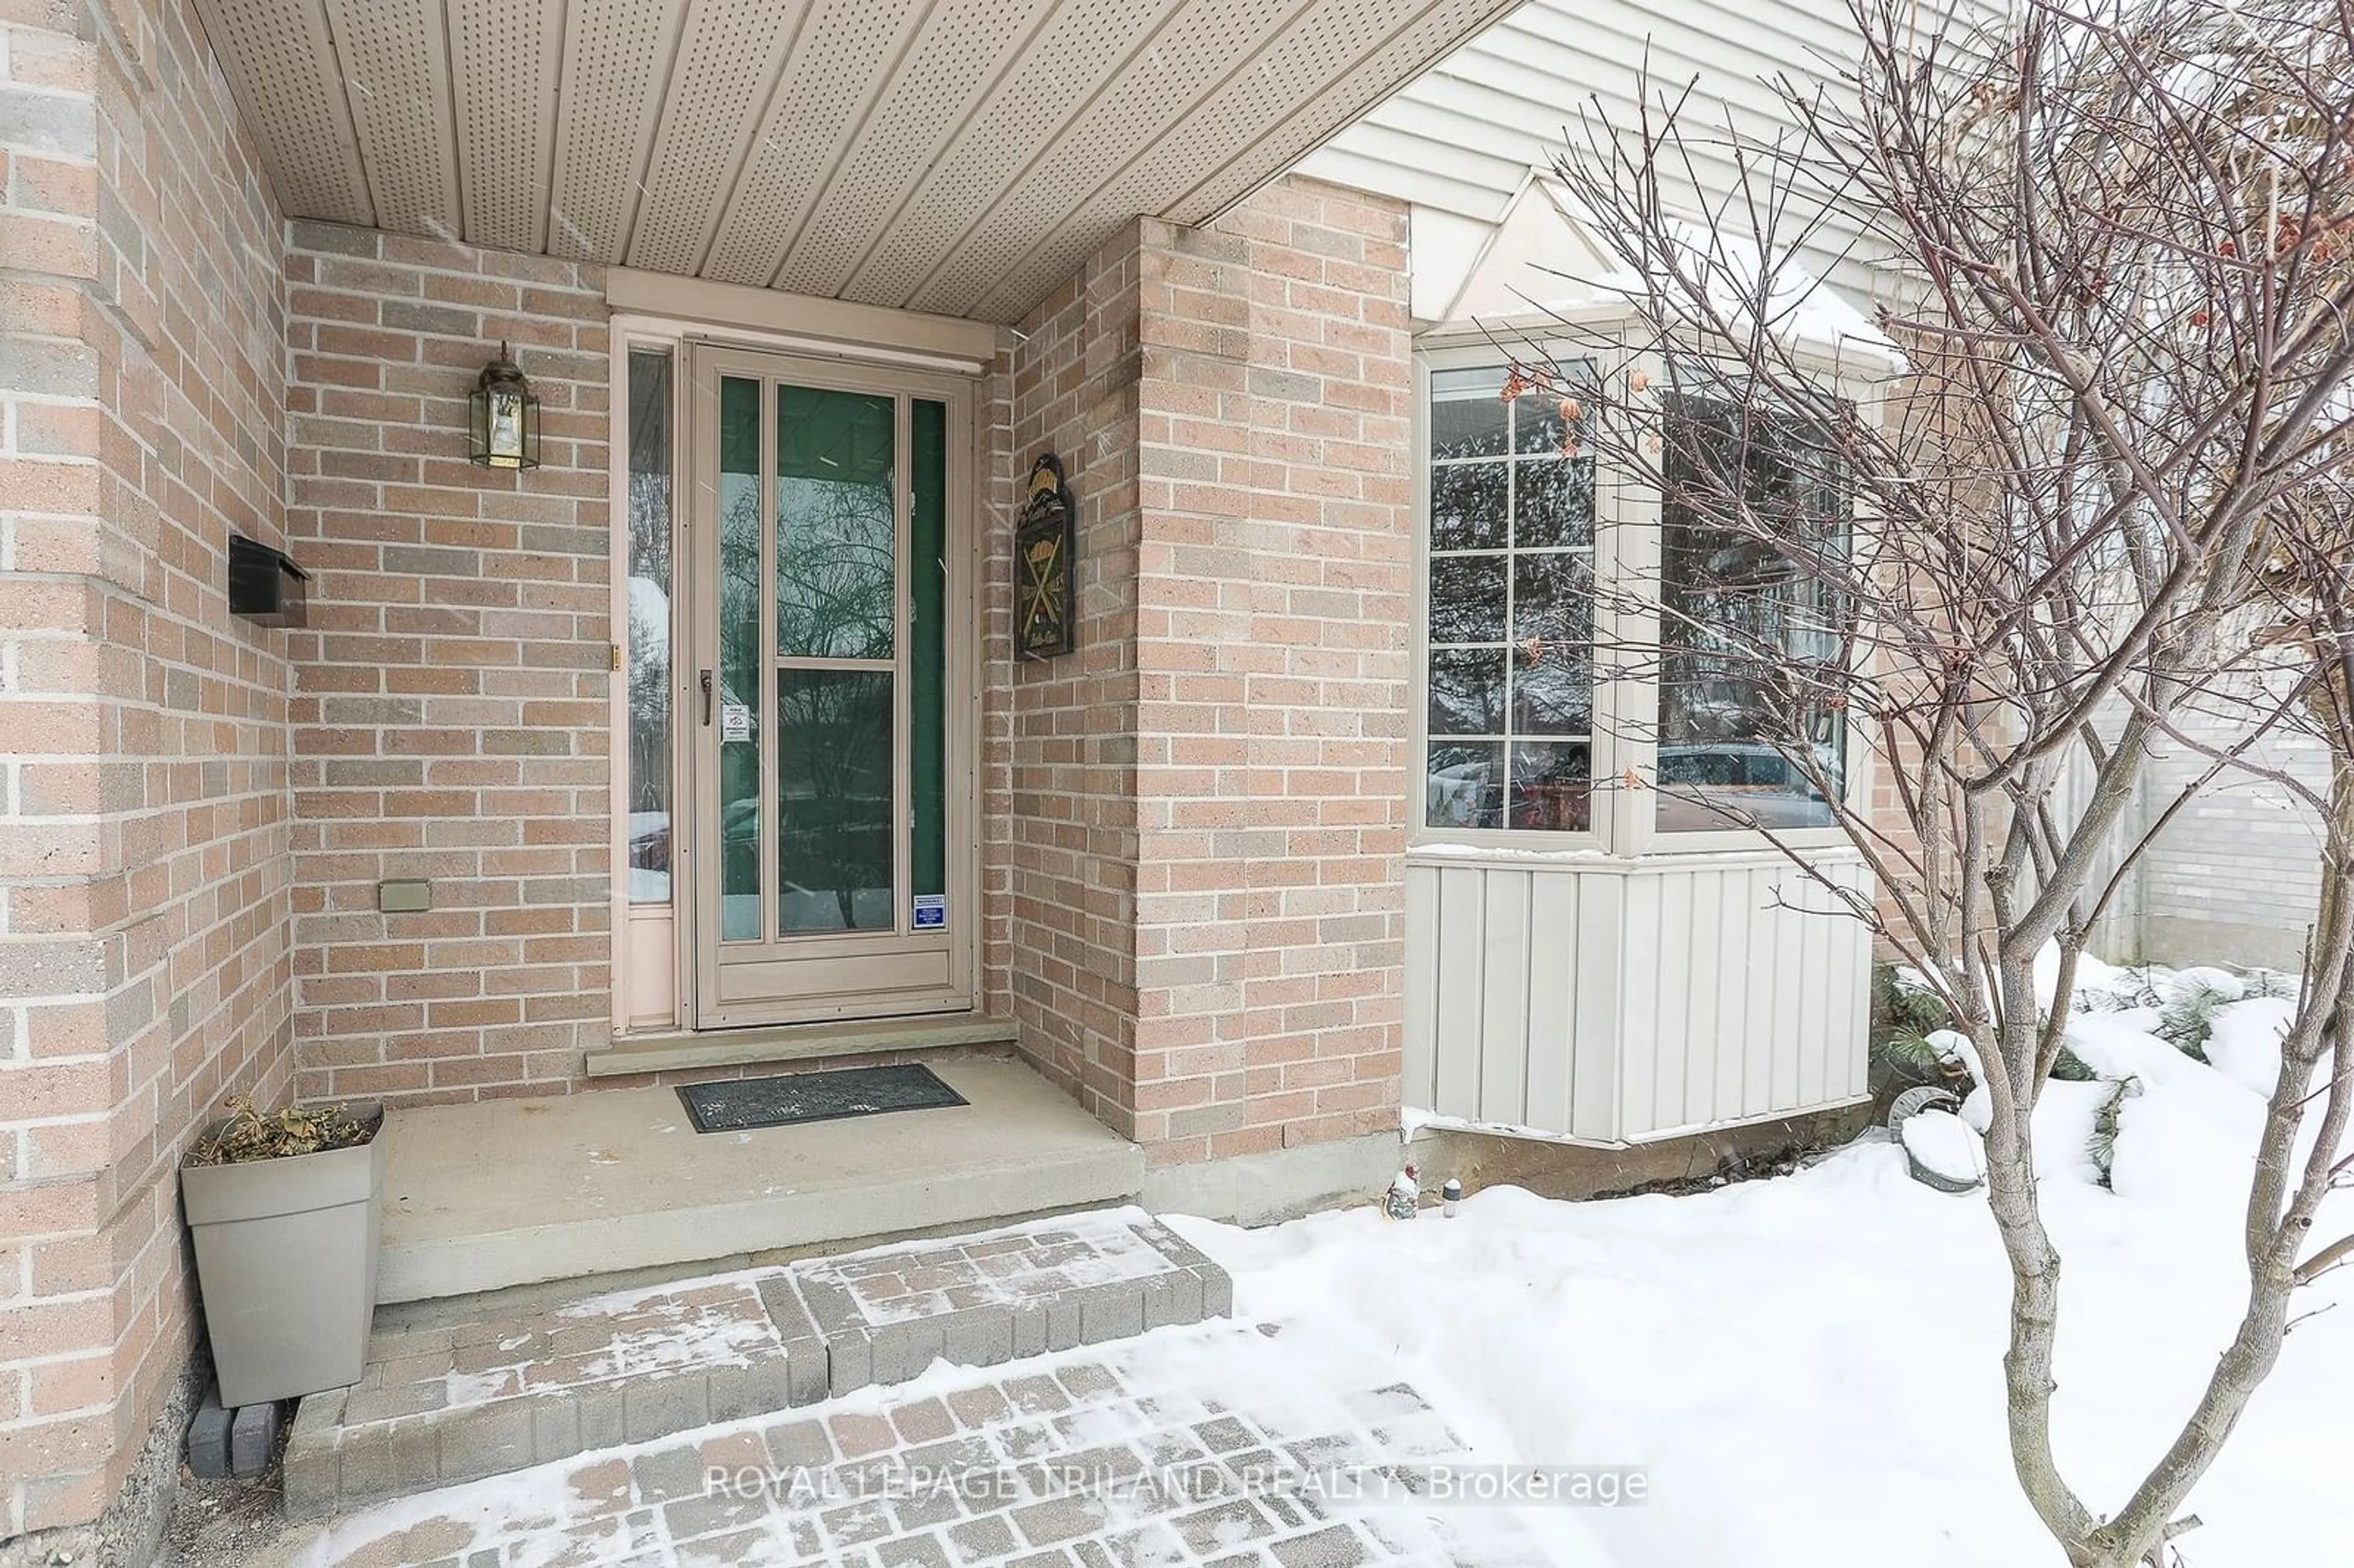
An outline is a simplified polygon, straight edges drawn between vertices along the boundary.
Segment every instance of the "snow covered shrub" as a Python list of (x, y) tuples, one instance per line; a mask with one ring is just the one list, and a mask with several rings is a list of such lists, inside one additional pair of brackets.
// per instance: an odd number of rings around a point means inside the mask
[(2178, 986), (2171, 1000), (2161, 1008), (2153, 1033), (2195, 1061), (2207, 1063), (2206, 1044), (2212, 1033), (2217, 1009), (2241, 1000), (2239, 993), (2197, 980)]
[(2156, 1009), (2163, 1007), (2167, 999), (2158, 987), (2161, 972), (2146, 966), (2121, 968), (2111, 973), (2105, 984), (2084, 987), (2076, 993), (2073, 1004), (2082, 1011), (2095, 1012), (2117, 1012), (2146, 1008)]
[(2293, 999), (2297, 995), (2298, 986), (2295, 978), (2267, 969), (2251, 969), (2241, 972), (2241, 1000), (2274, 999)]
[(1950, 1025), (1950, 1011), (1907, 970), (1894, 964), (1878, 964), (1873, 969), (1873, 1014), (1876, 1052), (1881, 1061), (1894, 1070), (1931, 1082), (1954, 1075), (1958, 1060), (1932, 1044), (1927, 1037)]
[(2114, 1091), (2103, 1102), (2095, 1117), (2087, 1149), (2102, 1187), (2110, 1188), (2121, 1112), (2125, 1101), (2142, 1092), (2139, 1079), (2127, 1077), (2116, 1082)]

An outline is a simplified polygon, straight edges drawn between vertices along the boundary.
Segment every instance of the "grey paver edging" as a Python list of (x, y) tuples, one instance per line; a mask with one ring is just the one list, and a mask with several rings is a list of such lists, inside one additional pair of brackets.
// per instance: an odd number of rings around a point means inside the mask
[[(631, 1453), (588, 1453), (552, 1467), (551, 1484), (504, 1496), (496, 1481), (349, 1525), (334, 1544), (350, 1568), (464, 1568), (550, 1563), (865, 1564), (865, 1568), (1548, 1568), (1556, 1559), (1517, 1511), (1404, 1507), (1432, 1465), (1461, 1465), (1470, 1457), (1458, 1433), (1374, 1351), (1319, 1359), (1314, 1368), (1296, 1368), (1280, 1323), (1226, 1324), (1087, 1349), (1047, 1361), (986, 1370), (821, 1409), (794, 1410), (655, 1442)], [(1324, 1483), (1319, 1476), (1377, 1482), (1378, 1497)]]
[(867, 1386), (909, 1382), (938, 1358), (981, 1368), (1231, 1314), (1232, 1281), (1214, 1262), (1140, 1210), (1089, 1214), (604, 1296), (530, 1316), (387, 1337), (372, 1345), (367, 1372), (356, 1386), (302, 1401), (285, 1458), (285, 1510), (298, 1520), (719, 1424), (808, 1405)]

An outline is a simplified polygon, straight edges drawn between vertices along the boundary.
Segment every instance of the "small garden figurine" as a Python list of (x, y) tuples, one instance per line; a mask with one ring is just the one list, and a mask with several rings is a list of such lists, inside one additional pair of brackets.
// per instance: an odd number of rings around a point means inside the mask
[(1413, 1220), (1418, 1213), (1420, 1192), (1416, 1167), (1409, 1162), (1394, 1180), (1386, 1192), (1383, 1207), (1386, 1216), (1394, 1220)]

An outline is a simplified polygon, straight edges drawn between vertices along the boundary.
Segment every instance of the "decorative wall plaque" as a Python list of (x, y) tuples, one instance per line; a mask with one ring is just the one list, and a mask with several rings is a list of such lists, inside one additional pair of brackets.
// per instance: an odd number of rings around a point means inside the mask
[(1020, 658), (1043, 659), (1072, 652), (1076, 644), (1073, 568), (1076, 506), (1066, 482), (1065, 467), (1054, 453), (1041, 453), (1030, 470), (1027, 497), (1015, 532), (1016, 647)]

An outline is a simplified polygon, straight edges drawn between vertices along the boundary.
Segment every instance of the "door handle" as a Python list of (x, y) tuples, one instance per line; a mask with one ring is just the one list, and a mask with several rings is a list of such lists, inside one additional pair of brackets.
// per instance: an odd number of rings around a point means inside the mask
[(702, 723), (706, 728), (713, 723), (714, 678), (712, 670), (703, 669), (698, 677), (703, 704)]

